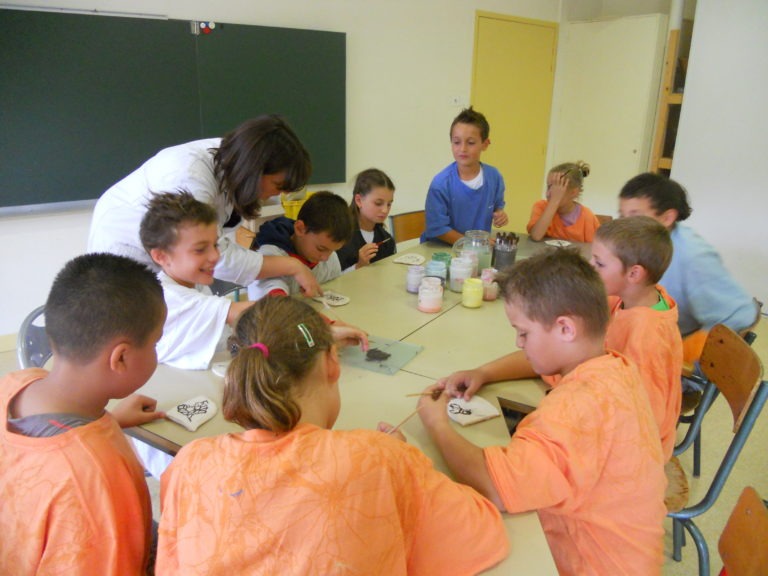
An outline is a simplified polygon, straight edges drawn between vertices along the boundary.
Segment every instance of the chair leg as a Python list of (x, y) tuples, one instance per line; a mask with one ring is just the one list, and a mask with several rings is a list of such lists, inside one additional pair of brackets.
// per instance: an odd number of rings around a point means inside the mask
[(693, 521), (689, 520), (685, 522), (685, 527), (689, 532), (694, 541), (697, 549), (699, 564), (699, 576), (710, 576), (710, 562), (708, 546), (704, 537), (700, 530)]
[(675, 561), (680, 562), (681, 560), (681, 550), (683, 543), (684, 536), (682, 523), (678, 520), (673, 518), (672, 520), (673, 536), (673, 550), (672, 557)]
[(693, 453), (693, 476), (697, 478), (700, 477), (701, 459), (701, 434), (702, 430), (700, 428), (694, 440)]

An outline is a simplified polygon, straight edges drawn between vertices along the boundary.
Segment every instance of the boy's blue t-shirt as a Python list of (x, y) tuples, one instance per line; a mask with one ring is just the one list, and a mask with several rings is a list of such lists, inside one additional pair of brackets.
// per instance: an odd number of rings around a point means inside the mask
[(453, 162), (434, 177), (428, 192), (425, 207), (426, 229), (420, 238), (422, 242), (435, 238), (452, 230), (463, 234), (468, 230), (491, 230), (493, 212), (504, 207), (504, 193), (505, 187), (503, 178), (498, 170), (492, 166), (481, 163), (484, 183), (477, 191), (469, 187), (460, 179), (456, 162)]

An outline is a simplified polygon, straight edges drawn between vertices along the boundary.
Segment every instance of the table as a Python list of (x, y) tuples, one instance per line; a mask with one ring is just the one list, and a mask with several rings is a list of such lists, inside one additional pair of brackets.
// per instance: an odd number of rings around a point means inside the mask
[[(422, 313), (416, 309), (417, 295), (405, 292), (406, 265), (394, 263), (391, 257), (328, 282), (322, 287), (350, 296), (350, 303), (330, 311), (345, 321), (359, 326), (378, 336), (425, 346), (423, 351), (394, 376), (343, 365), (339, 383), (342, 403), (335, 429), (374, 428), (379, 420), (397, 423), (414, 410), (418, 399), (406, 395), (422, 391), (440, 377), (459, 369), (473, 367), (515, 349), (515, 333), (506, 320), (502, 301), (486, 302), (479, 309), (467, 309), (460, 305), (460, 294), (446, 291), (442, 310), (435, 314)], [(510, 556), (486, 574), (507, 574), (514, 570), (545, 575), (557, 572), (536, 512), (503, 516), (511, 547)], [(159, 409), (167, 409), (179, 402), (201, 394), (211, 397), (220, 407), (224, 380), (209, 371), (185, 371), (161, 365), (140, 392), (158, 399)], [(219, 413), (194, 434), (168, 421), (153, 422), (135, 430), (134, 435), (171, 454), (196, 437), (241, 431), (238, 425), (227, 423)], [(538, 404), (544, 394), (544, 385), (538, 379), (485, 385), (478, 394), (498, 407), (498, 396), (533, 405)], [(509, 436), (503, 418), (496, 418), (463, 428), (457, 426), (464, 437), (482, 447), (507, 443)], [(401, 429), (411, 444), (419, 448), (432, 459), (437, 469), (449, 473), (446, 464), (417, 417), (406, 422)], [(430, 258), (434, 251), (450, 251), (446, 245), (426, 243), (407, 250)], [(525, 257), (546, 246), (523, 238), (519, 247), (518, 257)], [(312, 302), (319, 311), (324, 311), (321, 304)], [(478, 336), (487, 335), (479, 346)]]

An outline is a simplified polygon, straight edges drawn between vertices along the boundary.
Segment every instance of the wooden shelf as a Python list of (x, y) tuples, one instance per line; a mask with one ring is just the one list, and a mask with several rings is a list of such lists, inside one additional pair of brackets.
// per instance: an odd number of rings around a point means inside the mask
[(677, 65), (680, 30), (670, 30), (662, 76), (662, 83), (658, 105), (657, 120), (649, 166), (650, 171), (655, 172), (671, 170), (680, 108), (683, 101), (683, 92), (673, 92)]

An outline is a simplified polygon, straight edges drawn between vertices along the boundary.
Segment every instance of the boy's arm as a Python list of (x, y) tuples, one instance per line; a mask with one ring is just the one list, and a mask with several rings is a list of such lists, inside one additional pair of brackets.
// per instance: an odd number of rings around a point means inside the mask
[(539, 376), (532, 368), (523, 351), (519, 350), (487, 363), (473, 370), (455, 372), (447, 377), (438, 380), (437, 385), (445, 389), (450, 396), (457, 397), (464, 397), (467, 401), (477, 392), (482, 385), (494, 382), (530, 378), (535, 378)]
[(464, 236), (460, 233), (454, 230), (449, 231), (436, 237), (438, 239), (448, 244), (452, 245)]
[(261, 279), (278, 277), (283, 276), (292, 276), (300, 286), (303, 294), (309, 297), (324, 293), (323, 292), (317, 280), (310, 269), (298, 260), (289, 256), (263, 256), (263, 263), (257, 278)]
[[(447, 415), (447, 402), (449, 397), (444, 393), (437, 400), (433, 400), (430, 395), (421, 396), (418, 406), (420, 417), (431, 438), (439, 450), (456, 480), (472, 487), (492, 502), (499, 510), (504, 511), (504, 507), (499, 494), (486, 468), (483, 450), (465, 439), (453, 429)], [(433, 386), (425, 390), (430, 393), (437, 388)]]
[(155, 399), (139, 394), (132, 394), (118, 403), (110, 412), (121, 428), (128, 428), (145, 424), (165, 417), (165, 413), (161, 411), (156, 411), (157, 402)]

